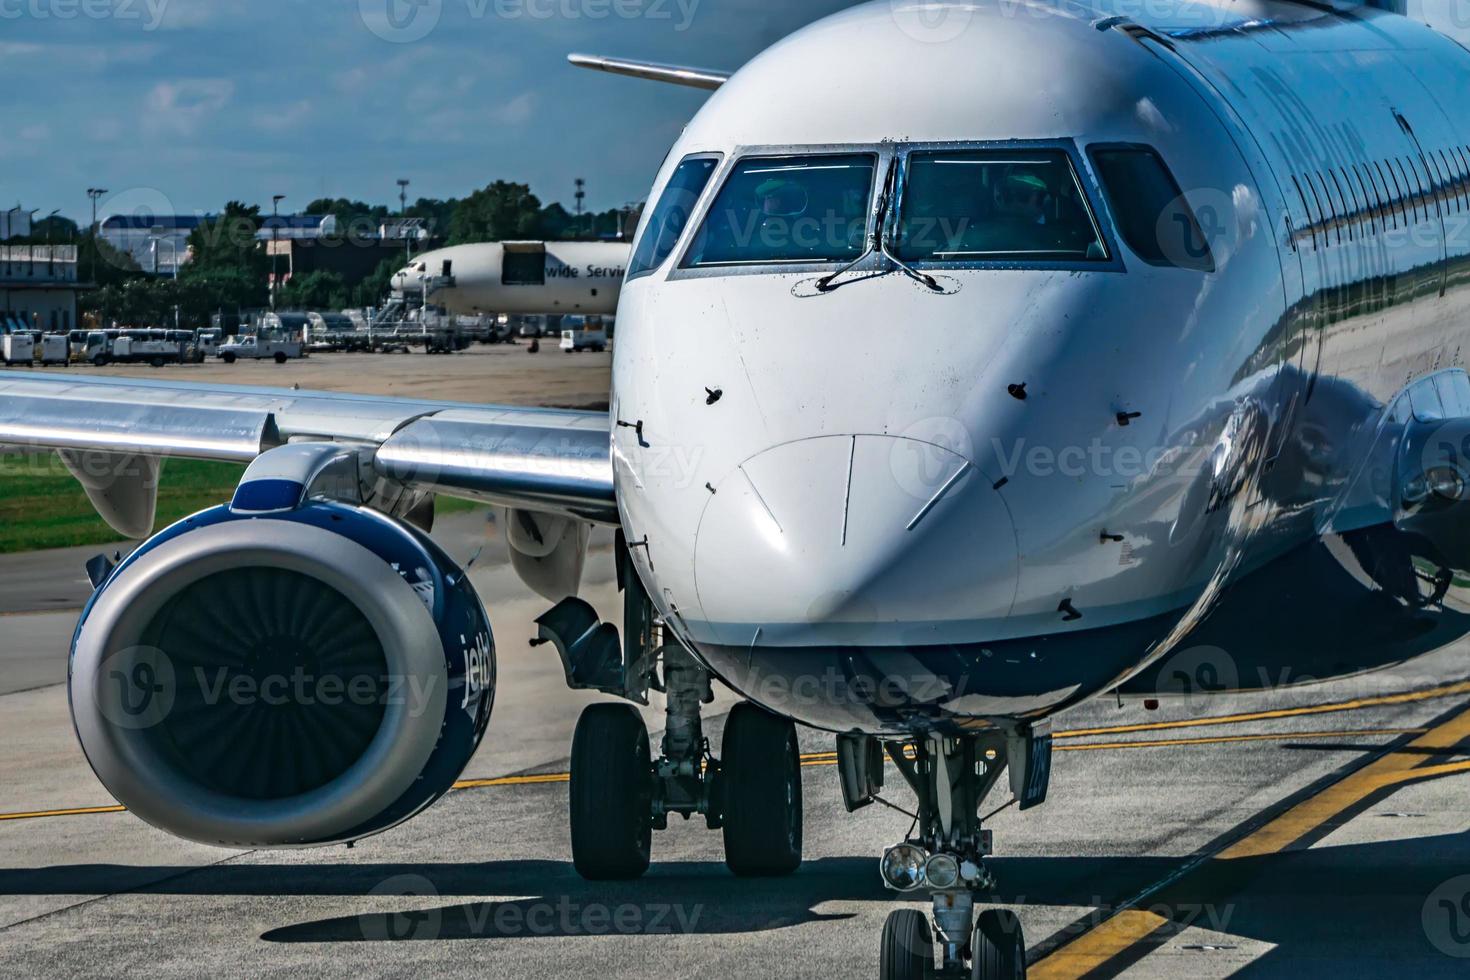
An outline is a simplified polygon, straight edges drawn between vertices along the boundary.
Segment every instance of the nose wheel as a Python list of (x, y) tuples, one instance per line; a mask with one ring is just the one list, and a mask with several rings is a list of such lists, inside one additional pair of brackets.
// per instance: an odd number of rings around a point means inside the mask
[(1026, 951), (1023, 930), (1018, 918), (1010, 910), (988, 909), (980, 914), (975, 925), (971, 946), (972, 966), (970, 977), (974, 980), (1022, 980), (1026, 977)]
[[(1024, 980), (1027, 973), (1025, 936), (1018, 917), (1008, 910), (991, 908), (975, 913), (980, 896), (993, 888), (994, 882), (983, 861), (991, 852), (991, 832), (982, 828), (978, 808), (1010, 764), (1011, 787), (1023, 809), (1044, 801), (1050, 761), (1050, 739), (1027, 729), (1004, 734), (968, 735), (956, 738), (933, 736), (908, 746), (888, 745), (886, 753), (918, 797), (917, 835), (887, 849), (879, 869), (887, 887), (905, 893), (928, 893), (933, 908), (928, 916), (915, 909), (895, 909), (884, 924), (880, 946), (879, 974), (882, 980), (960, 980)], [(839, 764), (849, 810), (873, 801), (881, 781), (870, 778), (867, 746), (845, 747), (839, 744)]]
[(916, 909), (899, 909), (890, 913), (883, 927), (880, 957), (880, 980), (929, 980), (933, 976), (934, 964), (933, 938), (928, 918)]

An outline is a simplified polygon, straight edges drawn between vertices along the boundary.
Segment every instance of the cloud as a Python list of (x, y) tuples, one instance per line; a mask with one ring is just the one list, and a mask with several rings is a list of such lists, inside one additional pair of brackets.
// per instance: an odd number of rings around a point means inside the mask
[(528, 121), (533, 114), (536, 100), (535, 93), (527, 91), (515, 96), (490, 110), (489, 115), (490, 121), (504, 125), (521, 125)]
[(252, 113), (252, 121), (257, 129), (271, 133), (280, 133), (298, 129), (310, 119), (313, 111), (313, 103), (308, 99), (303, 99), (278, 107), (273, 107), (259, 109)]
[(169, 132), (180, 135), (192, 135), (210, 118), (226, 107), (234, 96), (235, 83), (227, 79), (181, 79), (156, 84), (145, 98), (145, 113), (142, 127), (151, 132)]

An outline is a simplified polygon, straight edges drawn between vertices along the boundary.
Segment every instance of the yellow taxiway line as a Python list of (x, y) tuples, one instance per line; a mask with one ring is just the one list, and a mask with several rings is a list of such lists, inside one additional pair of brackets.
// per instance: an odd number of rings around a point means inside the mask
[[(1152, 748), (1223, 744), (1243, 742), (1290, 741), (1309, 739), (1391, 736), (1422, 733), (1424, 729), (1365, 729), (1315, 732), (1290, 732), (1159, 740), (1101, 743), (1057, 747), (1057, 751), (1131, 750)], [(457, 781), (452, 790), (462, 790), (564, 783), (569, 782), (570, 774), (565, 771)], [(24, 812), (0, 813), (0, 821), (7, 821), (127, 812), (121, 804)], [(823, 767), (836, 765), (836, 752), (804, 753), (801, 757), (803, 767)]]
[(1141, 897), (1092, 928), (1061, 945), (1029, 967), (1028, 976), (1035, 980), (1072, 980), (1103, 970), (1108, 963), (1126, 954), (1136, 954), (1139, 947), (1165, 932), (1173, 920), (1157, 912), (1138, 907), (1146, 901), (1167, 906), (1167, 901), (1159, 901), (1165, 889), (1228, 861), (1279, 854), (1293, 847), (1376, 794), (1399, 785), (1456, 774), (1470, 773), (1470, 761), (1424, 765), (1435, 754), (1454, 754), (1470, 737), (1470, 710), (1464, 711), (1406, 744), (1345, 775), (1190, 869), (1185, 875), (1164, 879), (1156, 892)]
[[(1321, 704), (1220, 716), (1059, 731), (1053, 737), (1061, 741), (1098, 736), (1162, 731), (1193, 727), (1227, 725), (1349, 711), (1379, 706), (1399, 705), (1470, 693), (1470, 680), (1400, 693)], [(1269, 741), (1314, 738), (1410, 734), (1418, 731), (1411, 729), (1377, 730), (1312, 733), (1287, 733), (1102, 743), (1057, 746), (1057, 751), (1085, 751), (1152, 748), (1254, 741)], [(566, 772), (459, 781), (453, 789), (485, 788), (567, 782), (569, 778)], [(121, 805), (111, 805), (0, 814), (0, 821), (126, 812)], [(835, 763), (835, 752), (804, 754), (803, 759), (805, 765), (829, 765)]]

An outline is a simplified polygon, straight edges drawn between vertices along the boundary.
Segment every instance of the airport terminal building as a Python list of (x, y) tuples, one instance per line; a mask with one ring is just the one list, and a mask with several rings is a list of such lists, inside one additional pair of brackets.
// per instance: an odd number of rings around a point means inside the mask
[(49, 332), (67, 332), (77, 327), (77, 297), (83, 287), (78, 278), (77, 246), (73, 245), (0, 245), (0, 327), (5, 332), (16, 330), (41, 330)]

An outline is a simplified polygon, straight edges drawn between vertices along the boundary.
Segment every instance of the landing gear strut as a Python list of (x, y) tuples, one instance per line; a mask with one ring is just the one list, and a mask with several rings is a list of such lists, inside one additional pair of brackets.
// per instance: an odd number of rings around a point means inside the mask
[(612, 625), (598, 622), (595, 612), (582, 599), (568, 598), (538, 619), (541, 641), (556, 644), (571, 688), (594, 689), (646, 706), (650, 689), (665, 693), (665, 729), (658, 756), (652, 757), (644, 720), (631, 704), (606, 703), (589, 706), (580, 718), (573, 741), (569, 798), (574, 866), (583, 877), (596, 880), (637, 878), (649, 867), (652, 831), (667, 829), (670, 815), (703, 816), (710, 830), (723, 830), (727, 866), (739, 876), (772, 876), (792, 873), (800, 865), (802, 850), (802, 795), (800, 761), (794, 723), (746, 702), (735, 706), (726, 723), (721, 758), (714, 758), (702, 726), (701, 708), (713, 700), (710, 674), (675, 638), (668, 639), (634, 573), (625, 577), (624, 641)]
[[(976, 899), (995, 884), (983, 861), (992, 851), (991, 832), (982, 828), (979, 807), (1009, 765), (1012, 789), (1023, 810), (1045, 799), (1050, 765), (1050, 737), (1027, 730), (952, 737), (933, 736), (907, 746), (887, 745), (888, 756), (918, 797), (916, 835), (886, 850), (879, 869), (887, 886), (902, 892), (930, 892), (931, 908), (929, 916), (911, 908), (892, 911), (881, 934), (880, 977), (884, 980), (929, 980), (933, 978), (969, 978), (973, 980), (1025, 979), (1026, 949), (1021, 924), (1012, 912), (994, 908), (975, 914)], [(838, 754), (847, 805), (852, 810), (874, 801), (882, 780), (870, 760), (875, 744), (861, 736), (844, 736)]]

